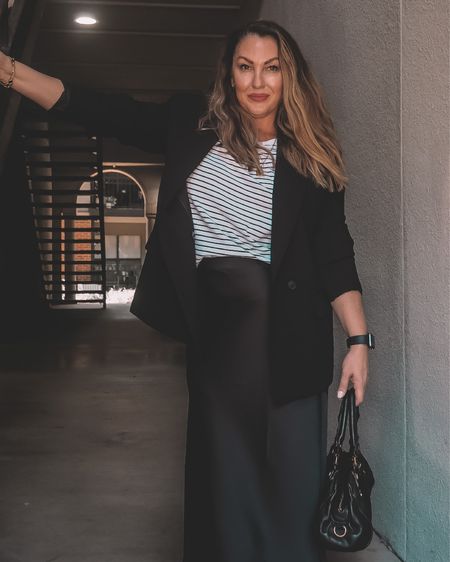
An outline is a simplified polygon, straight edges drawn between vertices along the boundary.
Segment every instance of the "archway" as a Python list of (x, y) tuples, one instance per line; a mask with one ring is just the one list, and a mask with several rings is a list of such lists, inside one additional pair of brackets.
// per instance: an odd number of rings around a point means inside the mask
[[(148, 224), (146, 216), (146, 198), (144, 190), (138, 181), (129, 173), (115, 168), (103, 169), (104, 181), (104, 216), (105, 238), (107, 303), (118, 302), (130, 302), (134, 293), (141, 268), (148, 232)], [(80, 186), (80, 193), (77, 197), (77, 202), (81, 203), (89, 201), (89, 196), (82, 195), (82, 191), (91, 189), (88, 181)], [(83, 216), (83, 210), (78, 213)]]

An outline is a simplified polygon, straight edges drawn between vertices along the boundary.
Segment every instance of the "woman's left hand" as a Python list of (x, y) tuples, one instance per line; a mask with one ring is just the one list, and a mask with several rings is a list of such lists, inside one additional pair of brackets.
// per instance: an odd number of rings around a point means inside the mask
[[(357, 407), (363, 402), (366, 387), (368, 380), (368, 355), (369, 349), (366, 344), (353, 344), (349, 349), (343, 361), (341, 378), (338, 390), (338, 398), (342, 398), (347, 391), (350, 380), (355, 390), (355, 403)], [(339, 394), (342, 390), (343, 394)]]

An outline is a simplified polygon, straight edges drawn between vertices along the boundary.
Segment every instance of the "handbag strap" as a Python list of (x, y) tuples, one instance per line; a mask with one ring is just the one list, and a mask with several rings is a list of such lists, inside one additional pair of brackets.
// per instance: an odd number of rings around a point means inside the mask
[(343, 443), (345, 436), (347, 424), (349, 408), (349, 402), (348, 404), (347, 393), (343, 400), (342, 400), (338, 416), (338, 421), (336, 433), (334, 443), (334, 447), (338, 448), (342, 448)]
[(334, 444), (335, 447), (342, 448), (346, 432), (347, 422), (349, 426), (349, 434), (350, 452), (353, 453), (359, 449), (359, 436), (357, 427), (357, 423), (360, 416), (359, 409), (355, 402), (355, 391), (353, 386), (347, 392), (341, 403), (338, 418), (338, 424)]
[(353, 386), (348, 393), (349, 407), (349, 424), (350, 452), (353, 453), (359, 449), (359, 438), (357, 426), (357, 423), (360, 415), (359, 410), (359, 406), (356, 406), (355, 397), (355, 392)]

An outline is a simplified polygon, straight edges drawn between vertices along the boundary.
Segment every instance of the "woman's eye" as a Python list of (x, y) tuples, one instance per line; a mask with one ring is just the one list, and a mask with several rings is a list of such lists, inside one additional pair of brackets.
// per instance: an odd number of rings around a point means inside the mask
[[(266, 68), (269, 69), (271, 71), (277, 72), (279, 70), (279, 66), (277, 65), (271, 65)], [(239, 65), (239, 69), (242, 70), (246, 70), (250, 68), (250, 67), (248, 64), (242, 63)]]

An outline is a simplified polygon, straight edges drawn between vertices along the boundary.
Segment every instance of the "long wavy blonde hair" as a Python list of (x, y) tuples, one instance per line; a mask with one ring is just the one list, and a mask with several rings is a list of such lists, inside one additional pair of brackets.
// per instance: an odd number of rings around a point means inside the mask
[(287, 161), (301, 174), (312, 178), (320, 186), (331, 191), (340, 190), (346, 187), (347, 178), (345, 172), (341, 148), (337, 140), (334, 126), (330, 114), (325, 105), (323, 93), (319, 84), (313, 75), (298, 45), (291, 35), (278, 24), (272, 21), (259, 19), (248, 23), (236, 29), (229, 34), (218, 62), (215, 79), (207, 95), (207, 109), (198, 122), (198, 129), (210, 128), (214, 129), (223, 145), (237, 162), (260, 175), (264, 175), (257, 149), (258, 145), (257, 134), (251, 119), (241, 108), (231, 84), (231, 74), (235, 49), (241, 39), (250, 34), (273, 37), (277, 43), (283, 83), (282, 97), (276, 113), (275, 124), (279, 147)]

